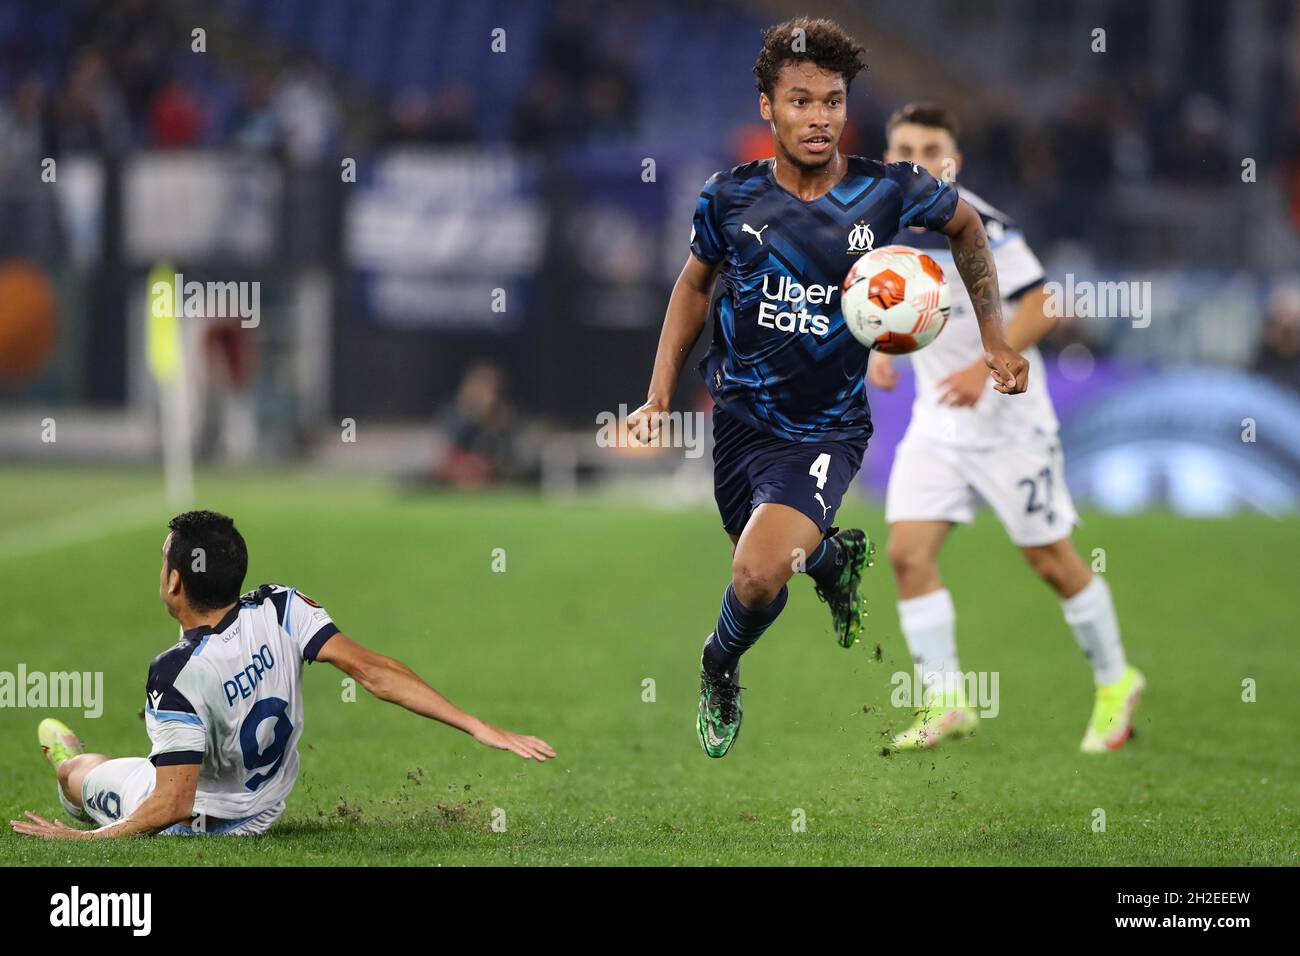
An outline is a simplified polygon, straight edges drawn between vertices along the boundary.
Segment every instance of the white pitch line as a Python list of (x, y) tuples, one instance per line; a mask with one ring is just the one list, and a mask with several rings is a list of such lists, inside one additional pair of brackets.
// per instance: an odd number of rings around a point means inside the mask
[(137, 527), (151, 521), (159, 521), (160, 536), (165, 529), (165, 505), (160, 492), (148, 495), (106, 502), (94, 508), (71, 513), (57, 518), (11, 529), (0, 534), (0, 560), (14, 559), (89, 541), (119, 531)]

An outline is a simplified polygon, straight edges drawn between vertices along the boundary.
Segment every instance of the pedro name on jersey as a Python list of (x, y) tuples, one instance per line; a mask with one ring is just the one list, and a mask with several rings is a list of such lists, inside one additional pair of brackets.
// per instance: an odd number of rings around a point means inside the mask
[(855, 259), (886, 242), (905, 226), (941, 229), (955, 213), (956, 190), (911, 163), (887, 163), (846, 155), (846, 173), (839, 183), (824, 195), (806, 203), (780, 186), (773, 175), (773, 159), (751, 162), (710, 177), (696, 205), (690, 248), (695, 257), (710, 265), (719, 264), (720, 287), (712, 307), (713, 330), (711, 346), (700, 367), (715, 403), (755, 428), (791, 441), (868, 440), (872, 430), (864, 380), (869, 352), (853, 339), (844, 323), (839, 306), (843, 279)]

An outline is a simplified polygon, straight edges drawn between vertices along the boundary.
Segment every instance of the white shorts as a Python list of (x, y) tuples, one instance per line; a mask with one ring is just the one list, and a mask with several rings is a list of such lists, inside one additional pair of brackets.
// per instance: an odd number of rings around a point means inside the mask
[(968, 524), (973, 520), (978, 497), (989, 503), (1017, 547), (1034, 547), (1053, 543), (1069, 536), (1078, 519), (1065, 479), (1060, 443), (1054, 439), (1038, 443), (1016, 444), (987, 449), (962, 448), (908, 434), (897, 448), (886, 493), (886, 523), (902, 521), (945, 521)]
[[(90, 771), (83, 780), (82, 793), (83, 814), (102, 827), (124, 820), (141, 805), (153, 791), (156, 781), (155, 766), (146, 758), (118, 758), (104, 762)], [(255, 835), (265, 832), (285, 810), (284, 800), (274, 806), (256, 814), (239, 819), (216, 819), (197, 812), (189, 824), (176, 824), (162, 831), (159, 835), (223, 835), (236, 836)], [(63, 805), (77, 815), (65, 800)]]

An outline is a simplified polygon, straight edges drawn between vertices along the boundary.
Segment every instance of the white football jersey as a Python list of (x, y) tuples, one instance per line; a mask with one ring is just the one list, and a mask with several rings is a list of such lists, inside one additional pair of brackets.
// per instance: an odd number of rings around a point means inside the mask
[[(1059, 425), (1046, 385), (1041, 357), (1036, 346), (1022, 351), (1030, 364), (1028, 386), (1025, 394), (1010, 396), (996, 392), (991, 377), (986, 380), (984, 394), (974, 406), (956, 407), (940, 404), (941, 382), (954, 372), (982, 359), (984, 350), (973, 308), (945, 237), (937, 233), (916, 233), (904, 229), (892, 241), (920, 249), (940, 263), (951, 289), (951, 309), (946, 327), (930, 345), (910, 354), (917, 387), (909, 433), (959, 447), (984, 448), (1057, 433)], [(1026, 243), (1024, 235), (1006, 215), (963, 188), (958, 192), (979, 214), (987, 232), (997, 268), (1004, 322), (1015, 314), (1014, 298), (1044, 282), (1044, 268)]]
[(295, 589), (267, 583), (247, 593), (215, 627), (202, 626), (185, 631), (177, 644), (154, 659), (149, 671), (145, 715), (152, 748), (149, 758), (155, 766), (201, 764), (194, 811), (226, 820), (253, 816), (276, 806), (290, 794), (299, 771), (298, 741), (305, 723), (301, 687), (304, 666), (338, 630), (324, 609)]

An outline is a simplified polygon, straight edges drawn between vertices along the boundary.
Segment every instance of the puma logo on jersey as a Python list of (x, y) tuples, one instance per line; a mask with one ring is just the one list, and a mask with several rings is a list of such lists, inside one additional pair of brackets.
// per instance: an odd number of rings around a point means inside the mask
[(741, 229), (742, 233), (748, 233), (754, 236), (758, 240), (760, 244), (763, 244), (761, 233), (767, 229), (770, 224), (765, 225), (756, 231), (750, 226), (747, 224), (742, 224)]
[(829, 510), (829, 506), (824, 501), (820, 492), (815, 492), (814, 496), (817, 501), (823, 508), (823, 519), (824, 519)]

